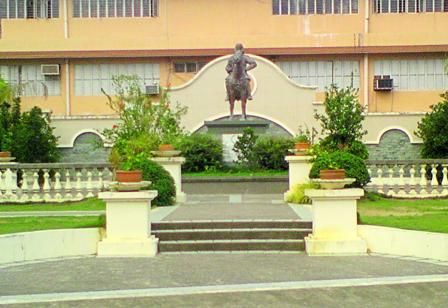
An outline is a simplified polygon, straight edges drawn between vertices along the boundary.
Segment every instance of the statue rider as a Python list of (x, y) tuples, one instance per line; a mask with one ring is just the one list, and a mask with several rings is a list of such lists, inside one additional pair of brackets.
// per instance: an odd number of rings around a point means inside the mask
[[(240, 52), (243, 54), (246, 65), (247, 65), (244, 72), (244, 78), (247, 79), (247, 91), (248, 95), (247, 98), (248, 100), (252, 100), (253, 98), (251, 94), (250, 83), (250, 78), (248, 74), (247, 75), (247, 71), (254, 69), (257, 65), (257, 64), (253, 59), (246, 55), (245, 54), (244, 47), (241, 43), (236, 43), (235, 48), (234, 47), (235, 53)], [(228, 74), (226, 78), (226, 83), (227, 85), (229, 79), (231, 76), (233, 70), (234, 64), (234, 59), (232, 56), (228, 61), (226, 68), (225, 68)], [(229, 101), (229, 94), (227, 91), (227, 95), (225, 101)]]

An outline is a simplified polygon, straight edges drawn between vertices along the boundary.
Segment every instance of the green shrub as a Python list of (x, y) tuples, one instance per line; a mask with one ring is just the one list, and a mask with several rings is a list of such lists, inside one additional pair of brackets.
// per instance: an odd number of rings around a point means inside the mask
[(146, 160), (140, 162), (138, 166), (134, 166), (138, 169), (142, 170), (144, 180), (152, 182), (150, 189), (158, 191), (158, 196), (151, 203), (158, 206), (163, 206), (170, 205), (174, 204), (174, 201), (176, 193), (174, 181), (170, 174), (161, 166), (155, 162), (150, 160)]
[(238, 137), (234, 145), (233, 150), (237, 154), (237, 159), (236, 163), (240, 165), (251, 169), (256, 167), (256, 160), (254, 156), (254, 147), (258, 138), (255, 134), (255, 132), (253, 128), (248, 127), (243, 130), (243, 134)]
[(290, 191), (286, 194), (286, 202), (292, 203), (303, 204), (311, 204), (311, 199), (307, 196), (305, 194), (305, 189), (315, 189), (320, 187), (317, 183), (309, 182), (310, 183), (298, 184), (294, 185)]
[(177, 144), (175, 145), (177, 149), (181, 151), (186, 160), (181, 169), (186, 172), (201, 172), (201, 171), (218, 169), (222, 167), (223, 155), (223, 149), (222, 144), (218, 139), (211, 135), (207, 134), (195, 134), (186, 136), (179, 140)]
[(320, 170), (327, 169), (333, 169), (329, 167), (335, 167), (329, 165), (330, 162), (336, 164), (338, 168), (345, 169), (347, 179), (348, 178), (354, 178), (357, 180), (350, 187), (362, 187), (370, 181), (370, 177), (367, 170), (364, 160), (359, 157), (344, 151), (336, 151), (326, 155), (322, 155), (317, 157), (310, 171), (309, 178), (319, 178), (319, 174)]
[(431, 105), (431, 112), (427, 113), (418, 124), (418, 128), (416, 134), (419, 137), (423, 140), (423, 144), (421, 154), (423, 158), (448, 158), (448, 134), (445, 132), (448, 132), (448, 91), (441, 95), (442, 101), (435, 105)]
[(290, 138), (281, 137), (265, 136), (260, 136), (255, 144), (253, 149), (254, 155), (253, 154), (257, 166), (262, 169), (287, 170), (288, 168), (288, 164), (285, 160), (285, 156), (289, 154), (288, 150), (293, 148), (294, 144), (293, 140)]

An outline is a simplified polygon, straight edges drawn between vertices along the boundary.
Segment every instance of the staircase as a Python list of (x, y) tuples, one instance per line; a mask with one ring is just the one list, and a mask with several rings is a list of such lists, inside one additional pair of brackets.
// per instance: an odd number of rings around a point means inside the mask
[(221, 221), (164, 221), (152, 223), (152, 234), (159, 238), (159, 252), (163, 253), (172, 252), (229, 251), (303, 251), (305, 246), (304, 241), (304, 237), (311, 233), (312, 223), (307, 221), (297, 220), (223, 220)]

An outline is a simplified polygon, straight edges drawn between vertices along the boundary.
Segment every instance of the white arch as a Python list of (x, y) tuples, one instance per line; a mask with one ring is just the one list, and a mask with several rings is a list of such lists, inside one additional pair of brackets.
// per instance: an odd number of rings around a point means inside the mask
[(100, 137), (103, 142), (105, 147), (111, 146), (107, 144), (106, 143), (105, 137), (96, 130), (94, 129), (90, 129), (90, 128), (88, 129), (84, 129), (77, 132), (71, 140), (70, 144), (66, 145), (60, 145), (60, 147), (69, 147), (73, 148), (74, 146), (74, 144), (77, 138), (83, 134), (90, 133), (92, 133)]
[[(254, 112), (248, 112), (247, 115), (250, 116), (258, 117), (269, 121), (274, 123), (278, 125), (283, 129), (293, 136), (294, 136), (295, 132), (283, 123), (271, 117), (261, 114)], [(215, 121), (215, 120), (229, 116), (229, 114), (227, 113), (220, 113), (209, 117), (202, 122), (194, 126), (191, 130), (191, 132), (195, 132), (205, 125), (205, 121)]]
[(412, 134), (405, 128), (398, 126), (389, 126), (384, 128), (378, 133), (377, 138), (375, 141), (376, 144), (379, 144), (381, 139), (383, 135), (389, 131), (393, 130), (397, 130), (403, 132), (409, 139), (411, 144), (418, 143), (414, 138)]

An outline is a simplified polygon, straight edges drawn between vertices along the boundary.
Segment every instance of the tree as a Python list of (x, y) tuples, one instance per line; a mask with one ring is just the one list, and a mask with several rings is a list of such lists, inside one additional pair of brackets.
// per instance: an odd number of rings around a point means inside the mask
[(364, 119), (363, 108), (359, 103), (357, 96), (358, 95), (357, 90), (350, 87), (339, 89), (336, 85), (332, 85), (326, 90), (324, 104), (325, 114), (315, 114), (315, 118), (320, 122), (322, 129), (322, 133), (328, 135), (324, 140), (325, 147), (331, 150), (344, 149), (349, 148), (351, 144), (357, 141), (361, 141), (363, 135), (364, 135), (368, 132), (363, 129), (362, 123)]
[(254, 155), (254, 147), (258, 138), (255, 133), (254, 129), (248, 127), (243, 129), (242, 135), (238, 136), (237, 140), (234, 145), (233, 150), (237, 154), (237, 159), (236, 163), (240, 164), (242, 166), (250, 168), (256, 168), (256, 161)]
[(421, 151), (422, 158), (448, 158), (448, 91), (447, 91), (439, 96), (441, 96), (443, 101), (431, 106), (431, 111), (426, 114), (418, 124), (416, 135), (423, 140), (423, 145)]

